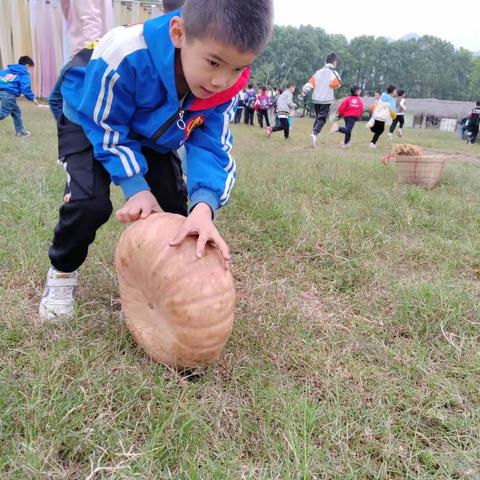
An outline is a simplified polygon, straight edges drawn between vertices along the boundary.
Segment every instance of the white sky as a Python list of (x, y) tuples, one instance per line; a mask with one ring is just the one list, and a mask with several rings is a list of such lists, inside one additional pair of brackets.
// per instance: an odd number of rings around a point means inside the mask
[[(324, 29), (329, 33), (342, 33), (349, 39), (361, 35), (369, 35), (390, 37), (396, 39), (410, 33), (433, 35), (449, 41), (457, 47), (462, 47), (475, 51), (480, 51), (480, 0), (456, 0), (452, 2), (439, 0), (402, 0), (379, 2), (372, 0), (274, 0), (275, 8), (275, 23), (279, 25), (293, 25), (310, 24)], [(377, 9), (372, 5), (378, 5)]]

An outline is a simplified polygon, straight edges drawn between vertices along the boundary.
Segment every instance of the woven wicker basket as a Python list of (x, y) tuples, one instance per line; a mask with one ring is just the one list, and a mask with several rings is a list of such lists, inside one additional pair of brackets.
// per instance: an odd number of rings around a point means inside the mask
[(399, 155), (390, 157), (395, 159), (398, 182), (406, 184), (412, 184), (422, 186), (428, 188), (432, 188), (438, 185), (444, 170), (446, 160), (446, 156), (414, 156)]

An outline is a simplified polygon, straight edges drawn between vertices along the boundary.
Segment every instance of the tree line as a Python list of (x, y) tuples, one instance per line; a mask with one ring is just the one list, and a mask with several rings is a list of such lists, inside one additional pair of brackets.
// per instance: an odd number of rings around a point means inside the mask
[(343, 85), (339, 95), (346, 95), (353, 84), (360, 85), (365, 95), (372, 95), (375, 90), (384, 90), (388, 84), (392, 83), (407, 91), (408, 97), (419, 98), (436, 98), (446, 100), (480, 100), (480, 57), (475, 57), (472, 52), (463, 48), (457, 49), (449, 42), (433, 36), (424, 36), (417, 39), (390, 41), (384, 37), (361, 36), (348, 41), (344, 35), (328, 34), (321, 28), (309, 26), (294, 27), (290, 26), (275, 26), (273, 37), (267, 48), (256, 61), (252, 70), (252, 79), (256, 84), (285, 87), (287, 83), (292, 81), (301, 87), (313, 73), (323, 65), (327, 54), (334, 52), (339, 56), (338, 70), (342, 77)]

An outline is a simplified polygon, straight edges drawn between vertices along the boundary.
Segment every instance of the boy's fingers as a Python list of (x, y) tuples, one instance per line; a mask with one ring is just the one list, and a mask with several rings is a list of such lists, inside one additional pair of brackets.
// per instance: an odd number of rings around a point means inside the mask
[(197, 257), (200, 258), (204, 255), (205, 246), (208, 240), (208, 236), (204, 236), (202, 235), (198, 237), (196, 253)]
[(216, 245), (219, 249), (224, 259), (224, 265), (226, 269), (229, 269), (230, 267), (231, 258), (229, 248), (225, 241), (223, 239), (220, 235), (221, 234), (215, 233), (217, 234), (214, 234), (212, 239)]

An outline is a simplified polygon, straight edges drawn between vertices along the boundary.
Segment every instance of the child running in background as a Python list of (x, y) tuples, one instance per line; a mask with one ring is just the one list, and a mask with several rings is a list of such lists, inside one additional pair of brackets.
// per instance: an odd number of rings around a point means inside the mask
[(277, 117), (279, 121), (279, 125), (273, 128), (269, 127), (266, 128), (266, 134), (269, 138), (273, 132), (282, 131), (284, 132), (284, 138), (287, 139), (289, 138), (290, 125), (289, 119), (291, 111), (297, 107), (293, 101), (293, 94), (295, 91), (296, 86), (294, 83), (290, 83), (282, 94), (278, 97), (277, 102)]
[(340, 127), (336, 121), (332, 126), (331, 133), (339, 132), (345, 135), (342, 147), (350, 147), (351, 134), (356, 122), (358, 121), (363, 113), (364, 107), (363, 103), (360, 97), (361, 92), (361, 88), (355, 85), (351, 89), (351, 95), (344, 100), (339, 107), (338, 114), (339, 118), (344, 118), (345, 123), (345, 127)]
[(396, 100), (397, 116), (393, 121), (390, 127), (389, 133), (389, 137), (392, 139), (393, 134), (397, 126), (399, 127), (397, 133), (398, 136), (401, 137), (404, 135), (402, 130), (404, 126), (405, 121), (406, 103), (405, 94), (405, 90), (398, 90), (398, 95)]
[(397, 95), (397, 87), (394, 85), (389, 85), (386, 92), (383, 93), (379, 100), (369, 124), (371, 126), (370, 130), (374, 133), (370, 144), (370, 148), (377, 148), (377, 143), (380, 137), (383, 133), (385, 129), (385, 125), (396, 118), (396, 105), (395, 98)]
[(17, 98), (23, 94), (27, 99), (32, 101), (38, 105), (35, 95), (31, 89), (31, 85), (30, 74), (34, 67), (34, 62), (29, 56), (21, 56), (17, 64), (11, 64), (4, 70), (0, 70), (0, 121), (9, 116), (13, 119), (16, 137), (28, 137), (32, 133), (24, 128), (22, 117), (22, 113), (17, 103)]
[(258, 115), (258, 119), (260, 128), (263, 128), (263, 122), (265, 119), (266, 126), (270, 128), (270, 123), (268, 115), (268, 110), (271, 104), (271, 99), (267, 92), (267, 87), (262, 87), (260, 92), (257, 98)]
[(476, 101), (476, 106), (470, 113), (468, 117), (467, 138), (465, 143), (475, 143), (479, 132), (480, 122), (480, 101)]
[(336, 54), (332, 53), (327, 56), (325, 66), (317, 71), (302, 88), (302, 96), (306, 96), (309, 91), (313, 90), (312, 99), (314, 106), (316, 116), (311, 135), (311, 146), (315, 148), (318, 136), (328, 119), (331, 106), (334, 101), (334, 94), (335, 90), (341, 87), (341, 78), (336, 70), (338, 58)]

